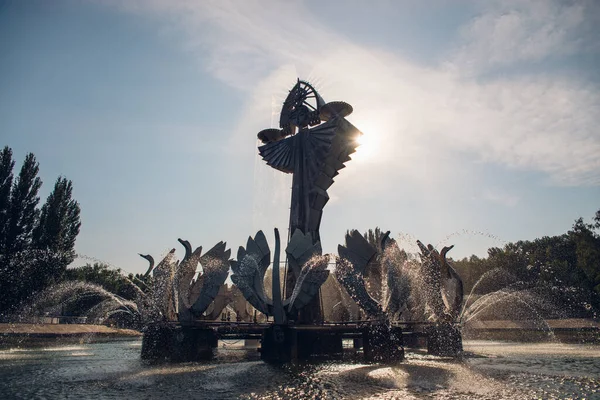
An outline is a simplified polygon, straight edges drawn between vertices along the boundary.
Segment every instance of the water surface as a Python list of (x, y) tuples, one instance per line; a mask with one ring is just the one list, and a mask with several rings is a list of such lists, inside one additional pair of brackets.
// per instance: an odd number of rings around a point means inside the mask
[(459, 360), (445, 359), (420, 353), (408, 353), (406, 361), (394, 366), (373, 365), (351, 362), (310, 364), (292, 367), (274, 367), (261, 362), (255, 349), (245, 349), (232, 343), (219, 349), (215, 361), (203, 363), (148, 365), (140, 360), (140, 340), (25, 349), (0, 350), (0, 399), (158, 399), (162, 398), (209, 399), (227, 399), (231, 398), (262, 399), (282, 398), (299, 399), (311, 398), (342, 399), (519, 399), (600, 398), (600, 346), (569, 345), (563, 344), (521, 344), (481, 341), (465, 342), (465, 356)]

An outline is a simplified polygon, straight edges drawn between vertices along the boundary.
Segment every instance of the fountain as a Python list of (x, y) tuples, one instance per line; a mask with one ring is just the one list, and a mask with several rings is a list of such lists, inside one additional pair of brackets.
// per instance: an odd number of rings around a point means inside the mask
[[(445, 256), (451, 247), (444, 248), (440, 254), (430, 245), (426, 247), (419, 241), (417, 242), (421, 250), (421, 262), (418, 274), (410, 273), (410, 265), (395, 241), (389, 238), (390, 231), (384, 234), (379, 245), (379, 251), (364, 238), (361, 234), (354, 230), (346, 235), (346, 246), (339, 246), (338, 251), (340, 256), (336, 267), (336, 276), (351, 296), (367, 314), (368, 318), (380, 321), (377, 330), (384, 332), (381, 336), (388, 337), (394, 330), (391, 326), (391, 322), (396, 316), (396, 322), (400, 320), (398, 313), (405, 310), (410, 316), (405, 322), (416, 322), (425, 317), (433, 323), (426, 328), (428, 353), (436, 355), (455, 356), (462, 350), (462, 341), (459, 328), (456, 324), (463, 298), (462, 281)], [(382, 298), (378, 301), (369, 294), (364, 278), (369, 268), (378, 263), (383, 266), (387, 275), (383, 282)], [(381, 348), (381, 354), (388, 358), (401, 343), (395, 343), (393, 338), (388, 341), (382, 339), (375, 341)], [(412, 296), (412, 306), (408, 303)], [(421, 317), (415, 321), (414, 316)]]
[[(151, 262), (147, 274), (153, 273), (154, 283), (146, 319), (150, 322), (146, 328), (142, 348), (142, 359), (195, 360), (210, 357), (220, 338), (261, 338), (261, 356), (264, 361), (277, 362), (340, 356), (343, 352), (343, 338), (353, 338), (356, 347), (362, 347), (365, 360), (389, 362), (402, 360), (404, 356), (402, 324), (412, 332), (416, 323), (425, 324), (429, 353), (456, 356), (462, 349), (461, 335), (456, 323), (463, 296), (461, 279), (446, 258), (449, 246), (440, 252), (419, 242), (421, 261), (416, 272), (409, 270), (415, 263), (402, 258), (398, 244), (386, 233), (375, 247), (355, 230), (346, 235), (346, 245), (338, 248), (334, 277), (362, 310), (367, 319), (324, 324), (320, 289), (329, 276), (329, 255), (322, 255), (319, 229), (324, 207), (329, 199), (327, 191), (358, 145), (357, 139), (362, 133), (344, 118), (352, 112), (352, 106), (343, 102), (326, 102), (308, 82), (298, 80), (283, 103), (279, 129), (265, 129), (257, 134), (262, 144), (257, 150), (269, 166), (293, 175), (289, 231), (291, 235), (285, 247), (285, 262), (282, 258), (279, 230), (274, 229), (275, 243), (273, 259), (264, 233), (260, 231), (237, 251), (237, 260), (229, 260), (230, 252), (222, 241), (201, 257), (202, 247), (193, 250), (189, 242), (179, 239), (186, 251), (181, 263), (175, 260), (174, 248), (155, 268), (152, 256), (140, 255)], [(231, 267), (231, 280), (247, 301), (256, 311), (271, 319), (271, 323), (242, 325), (237, 321), (210, 321), (205, 314), (227, 278)], [(366, 273), (373, 270), (373, 264), (384, 265), (387, 273), (379, 290), (381, 294), (377, 300), (369, 294), (365, 279)], [(271, 265), (271, 297), (267, 295), (264, 282), (268, 266)], [(194, 280), (198, 264), (204, 272)], [(279, 264), (286, 266), (282, 280)], [(403, 314), (412, 316), (402, 321), (399, 317)]]
[[(142, 350), (142, 359), (159, 359), (166, 358), (176, 361), (185, 361), (210, 357), (212, 351), (217, 345), (217, 338), (214, 330), (201, 326), (193, 326), (194, 317), (199, 318), (212, 303), (228, 275), (230, 250), (226, 250), (226, 243), (220, 242), (203, 255), (201, 246), (192, 251), (191, 245), (187, 240), (177, 239), (185, 247), (185, 255), (181, 262), (174, 261), (175, 249), (171, 250), (163, 260), (155, 267), (153, 258), (149, 255), (139, 255), (151, 262), (147, 274), (153, 273), (154, 283), (151, 295), (152, 300), (149, 317), (150, 321), (145, 328)], [(198, 263), (202, 266), (203, 274), (194, 279)], [(180, 324), (173, 324), (176, 320)]]

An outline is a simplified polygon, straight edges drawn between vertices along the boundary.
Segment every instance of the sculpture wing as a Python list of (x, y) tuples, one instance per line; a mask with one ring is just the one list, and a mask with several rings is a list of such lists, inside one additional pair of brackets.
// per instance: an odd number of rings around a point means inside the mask
[(370, 317), (379, 317), (383, 312), (380, 304), (370, 296), (366, 288), (364, 277), (366, 267), (369, 262), (377, 253), (376, 249), (371, 246), (361, 234), (356, 231), (352, 231), (351, 233), (346, 235), (346, 247), (338, 245), (338, 251), (339, 257), (336, 263), (335, 275), (338, 280), (346, 290), (350, 296)]
[(229, 261), (231, 251), (226, 249), (226, 243), (221, 241), (217, 244), (200, 258), (200, 263), (203, 268), (203, 284), (198, 297), (192, 306), (192, 310), (194, 314), (198, 315), (204, 312), (216, 297), (220, 288), (223, 284), (228, 276), (230, 264)]
[(351, 159), (350, 155), (355, 152), (358, 145), (357, 137), (362, 133), (342, 117), (336, 117), (311, 129), (308, 134), (301, 133), (295, 136), (303, 141), (303, 158), (313, 160), (313, 162), (304, 164), (306, 178), (311, 188), (308, 194), (309, 216), (307, 231), (318, 231), (322, 215), (323, 209), (329, 200), (327, 190), (333, 183), (340, 170), (345, 168), (345, 163)]
[(313, 241), (311, 233), (304, 234), (300, 229), (296, 229), (293, 234), (285, 250), (287, 255), (290, 267), (292, 268), (295, 276), (299, 276), (301, 272), (301, 269), (313, 256), (322, 254), (322, 249), (320, 240), (313, 244), (312, 239)]
[(189, 242), (181, 239), (177, 239), (185, 248), (185, 256), (178, 266), (175, 275), (174, 283), (178, 292), (178, 309), (181, 315), (183, 309), (189, 309), (193, 302), (190, 298), (190, 293), (192, 282), (202, 250), (201, 246), (197, 248), (192, 252), (192, 248)]
[(283, 172), (292, 173), (294, 168), (294, 148), (296, 140), (295, 135), (287, 138), (269, 143), (258, 147), (259, 153), (268, 165)]
[(410, 294), (410, 285), (409, 278), (402, 270), (402, 266), (407, 260), (406, 253), (402, 252), (394, 239), (387, 239), (382, 245), (383, 253), (382, 262), (387, 270), (387, 295), (384, 301), (383, 307), (389, 315), (399, 314), (406, 307)]
[(172, 249), (167, 255), (153, 270), (154, 285), (153, 294), (153, 303), (157, 306), (160, 313), (169, 320), (174, 319), (173, 288), (173, 282), (175, 273), (176, 261), (174, 260), (175, 254), (175, 249)]
[(266, 238), (263, 232), (259, 231), (253, 239), (249, 236), (246, 248), (240, 246), (237, 255), (237, 261), (231, 261), (231, 266), (233, 273), (231, 277), (232, 281), (240, 290), (251, 305), (264, 314), (270, 315), (270, 305), (273, 303), (267, 298), (264, 287), (264, 276), (270, 263), (270, 252)]

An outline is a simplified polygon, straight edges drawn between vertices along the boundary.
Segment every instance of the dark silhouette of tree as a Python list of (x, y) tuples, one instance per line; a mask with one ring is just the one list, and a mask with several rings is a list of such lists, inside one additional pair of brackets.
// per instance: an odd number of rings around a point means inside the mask
[(0, 252), (2, 255), (5, 251), (6, 237), (8, 229), (8, 224), (10, 209), (10, 198), (13, 179), (14, 160), (12, 158), (12, 151), (7, 145), (0, 154)]
[(78, 202), (72, 199), (72, 182), (63, 177), (59, 177), (56, 182), (53, 190), (42, 207), (38, 224), (33, 233), (33, 245), (35, 248), (64, 253), (68, 264), (74, 260), (75, 254), (74, 247), (76, 238), (79, 232), (81, 224), (80, 219), (80, 208)]
[[(473, 256), (454, 263), (465, 284), (467, 293), (485, 272), (499, 268), (508, 272), (512, 278), (512, 283), (519, 282), (519, 287), (546, 288), (546, 295), (569, 314), (575, 316), (591, 315), (589, 307), (600, 308), (600, 237), (599, 233), (600, 209), (591, 223), (587, 223), (581, 218), (576, 220), (571, 230), (562, 235), (538, 238), (531, 241), (519, 241), (507, 244), (502, 248), (495, 247), (488, 249), (488, 258), (480, 258)], [(476, 293), (482, 294), (503, 288), (510, 282), (497, 278), (477, 286)]]
[(576, 266), (585, 276), (585, 280), (589, 287), (600, 295), (600, 235), (594, 232), (595, 224), (586, 224), (581, 217), (579, 218), (568, 233), (575, 246)]
[(72, 183), (61, 176), (57, 181), (53, 190), (41, 210), (37, 208), (39, 201), (38, 193), (42, 183), (38, 176), (39, 166), (34, 154), (28, 153), (17, 178), (13, 179), (14, 162), (12, 158), (12, 150), (6, 146), (0, 153), (0, 316), (14, 312), (20, 304), (36, 292), (42, 290), (51, 283), (59, 281), (67, 266), (74, 258), (74, 243), (80, 227), (79, 216), (80, 212), (78, 203), (72, 199)]
[(40, 211), (36, 208), (39, 202), (38, 192), (42, 184), (41, 180), (37, 175), (39, 171), (39, 165), (32, 153), (28, 153), (26, 157), (17, 179), (13, 185), (10, 198), (10, 204), (6, 235), (4, 241), (5, 245), (4, 254), (12, 254), (27, 249), (31, 242), (32, 233)]

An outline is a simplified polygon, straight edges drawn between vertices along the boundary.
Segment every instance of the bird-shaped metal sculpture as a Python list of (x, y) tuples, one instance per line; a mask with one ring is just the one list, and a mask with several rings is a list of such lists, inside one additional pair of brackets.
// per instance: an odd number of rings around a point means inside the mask
[(453, 248), (453, 245), (448, 247), (444, 247), (440, 253), (440, 258), (442, 269), (441, 280), (442, 278), (442, 297), (446, 307), (447, 312), (453, 320), (456, 320), (461, 311), (464, 294), (463, 283), (460, 276), (446, 257), (447, 252)]
[[(192, 245), (187, 240), (177, 239), (184, 246), (185, 252), (184, 258), (178, 263), (175, 259), (175, 249), (171, 250), (167, 256), (153, 269), (154, 259), (149, 255), (139, 255), (151, 262), (147, 273), (153, 271), (154, 283), (152, 295), (152, 303), (159, 314), (158, 318), (171, 321), (176, 319), (176, 315), (180, 321), (188, 321), (195, 317), (201, 316), (215, 298), (228, 275), (230, 250), (226, 250), (226, 245), (223, 241), (218, 243), (201, 257), (202, 248), (201, 246), (192, 251)], [(202, 267), (202, 273), (194, 280), (194, 276), (199, 263)]]
[(381, 252), (382, 250), (381, 262), (384, 270), (387, 271), (387, 289), (384, 295), (382, 307), (391, 318), (399, 316), (406, 308), (411, 292), (410, 282), (409, 278), (402, 269), (407, 260), (407, 255), (399, 247), (396, 241), (389, 237), (391, 231), (387, 231), (383, 236), (381, 240)]
[(155, 263), (154, 258), (150, 255), (145, 255), (138, 253), (141, 257), (145, 259), (149, 262), (149, 266), (143, 277), (148, 277), (152, 271), (154, 267)]
[(190, 295), (191, 283), (195, 274), (200, 255), (202, 251), (202, 247), (201, 246), (192, 251), (192, 247), (189, 241), (180, 239), (177, 240), (185, 247), (185, 253), (184, 257), (178, 266), (175, 274), (174, 283), (175, 287), (177, 290), (177, 308), (179, 319), (188, 319), (192, 302), (190, 299)]
[(228, 277), (231, 260), (230, 261), (231, 250), (226, 249), (226, 243), (221, 241), (199, 258), (199, 262), (203, 269), (201, 278), (199, 277), (195, 282), (191, 282), (191, 288), (194, 289), (194, 286), (199, 286), (197, 281), (201, 281), (201, 286), (190, 294), (191, 312), (197, 317), (203, 313), (214, 300), (218, 293), (220, 288)]
[(426, 292), (426, 298), (427, 304), (431, 310), (431, 318), (436, 321), (444, 321), (449, 322), (454, 321), (459, 314), (463, 298), (463, 284), (459, 275), (446, 259), (446, 254), (454, 246), (444, 247), (440, 253), (430, 244), (426, 247), (422, 242), (417, 241), (421, 254), (422, 263), (421, 274)]

